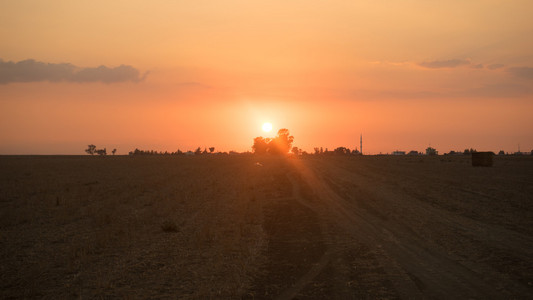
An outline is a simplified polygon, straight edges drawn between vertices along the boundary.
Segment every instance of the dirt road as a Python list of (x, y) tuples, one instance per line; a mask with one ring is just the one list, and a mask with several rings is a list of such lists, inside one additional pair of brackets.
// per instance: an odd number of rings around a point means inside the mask
[[(494, 168), (472, 168), (465, 159), (451, 160), (406, 159), (402, 160), (337, 158), (333, 158), (293, 160), (287, 176), (292, 188), (291, 197), (266, 199), (265, 216), (266, 231), (269, 237), (268, 263), (263, 277), (258, 278), (253, 294), (257, 297), (285, 299), (300, 298), (343, 298), (461, 299), (472, 298), (479, 299), (528, 298), (533, 295), (533, 248), (531, 204), (532, 186), (528, 181), (531, 172), (531, 162), (511, 162), (511, 166), (497, 163)], [(522, 168), (516, 168), (515, 164), (525, 164)]]
[(255, 299), (533, 299), (533, 157), (497, 157), (492, 168), (472, 168), (469, 157), (385, 156), (311, 156), (289, 159), (273, 156), (237, 155), (202, 155), (198, 156), (97, 157), (81, 156), (21, 157), (0, 157), (0, 299), (39, 298), (63, 299), (76, 298)]

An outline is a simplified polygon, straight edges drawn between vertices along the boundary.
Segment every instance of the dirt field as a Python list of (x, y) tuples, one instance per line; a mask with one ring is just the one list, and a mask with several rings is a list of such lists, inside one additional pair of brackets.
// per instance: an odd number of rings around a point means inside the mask
[(387, 156), (341, 157), (335, 156), (282, 159), (274, 157), (204, 155), (200, 156), (108, 157), (0, 157), (0, 298), (165, 298), (198, 299), (212, 298), (279, 299), (377, 299), (520, 299), (533, 298), (533, 157), (495, 157), (494, 167), (471, 167), (470, 157), (397, 157)]

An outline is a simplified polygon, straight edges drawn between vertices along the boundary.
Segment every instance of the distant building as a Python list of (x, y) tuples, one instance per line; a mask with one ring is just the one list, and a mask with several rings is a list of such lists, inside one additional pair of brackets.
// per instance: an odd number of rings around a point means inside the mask
[(419, 152), (414, 150), (412, 150), (407, 154), (410, 155), (419, 155)]
[(406, 153), (405, 151), (401, 151), (395, 150), (397, 151), (393, 151), (392, 154), (393, 155), (405, 155)]
[(437, 155), (438, 153), (438, 152), (435, 148), (429, 147), (426, 150), (426, 155)]

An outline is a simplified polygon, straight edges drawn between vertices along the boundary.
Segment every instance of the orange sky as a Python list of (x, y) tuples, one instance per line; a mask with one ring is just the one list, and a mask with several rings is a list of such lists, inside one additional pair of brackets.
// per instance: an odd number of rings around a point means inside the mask
[(533, 2), (508, 0), (436, 1), (201, 1), (44, 1), (1, 1), (0, 7), (0, 154), (82, 154), (89, 142), (124, 154), (136, 148), (175, 151), (214, 146), (219, 151), (250, 151), (253, 138), (262, 134), (261, 125), (270, 120), (276, 129), (287, 127), (295, 137), (295, 145), (311, 152), (315, 146), (332, 148), (340, 146), (355, 148), (362, 132), (366, 153), (385, 153), (397, 150), (423, 150), (430, 144), (441, 152), (469, 149), (515, 152), (519, 143), (522, 151), (533, 150), (533, 38)]

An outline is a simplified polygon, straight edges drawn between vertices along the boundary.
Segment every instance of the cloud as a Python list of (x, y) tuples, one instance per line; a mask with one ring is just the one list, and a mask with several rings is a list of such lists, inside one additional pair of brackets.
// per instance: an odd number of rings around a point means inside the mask
[(141, 76), (139, 71), (132, 66), (122, 65), (112, 68), (104, 66), (100, 66), (95, 68), (81, 68), (69, 63), (59, 63), (59, 64), (39, 62), (32, 59), (15, 62), (10, 61), (6, 62), (0, 59), (0, 84), (7, 84), (13, 82), (34, 82), (43, 81), (58, 82), (62, 81), (83, 83), (86, 82), (97, 82), (110, 83), (131, 81), (136, 82), (142, 81), (147, 76), (147, 72)]
[(425, 68), (430, 68), (434, 69), (439, 68), (454, 68), (456, 67), (469, 65), (471, 64), (470, 60), (454, 59), (450, 60), (434, 61), (418, 63), (418, 65)]
[(432, 91), (423, 89), (405, 90), (392, 89), (388, 90), (355, 90), (340, 92), (336, 95), (346, 96), (352, 99), (365, 99), (369, 100), (382, 99), (409, 100), (420, 99), (447, 99), (470, 98), (496, 99), (501, 98), (518, 98), (533, 95), (533, 89), (525, 85), (513, 83), (498, 83), (496, 84), (487, 84), (469, 88), (458, 88), (454, 90), (439, 91), (439, 90)]
[(518, 84), (510, 83), (501, 83), (499, 84), (495, 84), (485, 85), (478, 87), (460, 91), (455, 95), (463, 97), (500, 98), (511, 98), (527, 96), (532, 94), (532, 89), (526, 86)]
[(514, 76), (526, 79), (533, 79), (533, 68), (531, 67), (515, 67), (511, 68), (508, 68), (507, 71)]
[(502, 64), (491, 64), (486, 67), (490, 70), (493, 70), (498, 69), (504, 67), (504, 65)]

